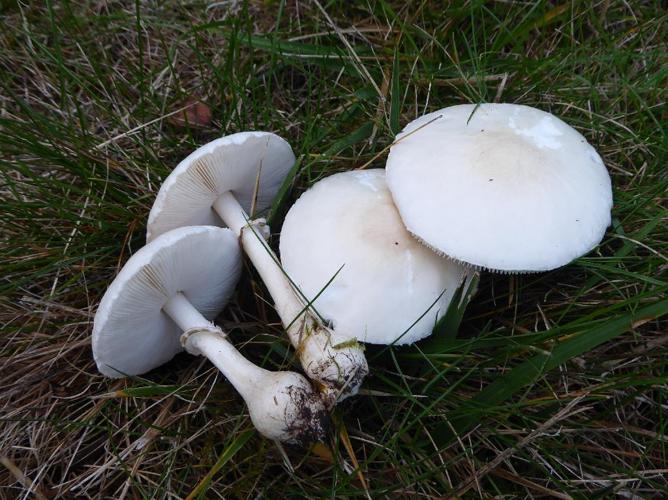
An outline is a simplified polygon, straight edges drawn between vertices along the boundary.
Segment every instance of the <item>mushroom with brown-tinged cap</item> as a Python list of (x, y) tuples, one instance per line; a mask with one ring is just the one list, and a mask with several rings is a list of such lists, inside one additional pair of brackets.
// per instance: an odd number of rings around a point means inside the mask
[(302, 299), (296, 293), (281, 267), (278, 258), (265, 242), (266, 227), (263, 219), (255, 219), (253, 215), (268, 207), (294, 163), (294, 155), (288, 143), (277, 135), (265, 132), (243, 132), (221, 138), (203, 146), (184, 159), (164, 181), (149, 215), (147, 241), (166, 231), (177, 227), (200, 224), (226, 225), (240, 237), (241, 244), (260, 275), (273, 299), (278, 313), (307, 375), (321, 384), (326, 399), (331, 403), (356, 393), (368, 369), (361, 345), (356, 342), (352, 332), (333, 331), (321, 322)]
[(611, 221), (612, 194), (610, 177), (599, 155), (580, 133), (555, 116), (528, 106), (509, 104), (482, 104), (449, 107), (414, 120), (398, 135), (387, 159), (387, 182), (395, 203), (408, 230), (432, 248), (454, 259), (488, 270), (514, 273), (550, 270), (562, 266), (592, 250), (601, 240)]
[(227, 339), (225, 333), (210, 321), (222, 310), (232, 293), (240, 275), (241, 257), (236, 236), (228, 229), (206, 226), (192, 226), (167, 232), (142, 248), (129, 259), (107, 290), (96, 312), (92, 337), (93, 354), (100, 373), (112, 377), (141, 374), (163, 364), (184, 348), (191, 354), (206, 356), (225, 376), (245, 400), (253, 423), (260, 433), (271, 439), (292, 443), (306, 444), (324, 439), (329, 418), (319, 394), (303, 376), (288, 371), (273, 372), (256, 366), (242, 356)]
[(280, 243), (281, 262), (288, 274), (321, 315), (333, 323), (334, 329), (357, 332), (361, 341), (377, 344), (411, 344), (431, 334), (438, 319), (445, 314), (455, 292), (465, 279), (475, 274), (472, 269), (441, 257), (412, 237), (403, 225), (386, 185), (384, 169), (340, 172), (317, 182), (299, 198), (286, 215), (281, 232)]

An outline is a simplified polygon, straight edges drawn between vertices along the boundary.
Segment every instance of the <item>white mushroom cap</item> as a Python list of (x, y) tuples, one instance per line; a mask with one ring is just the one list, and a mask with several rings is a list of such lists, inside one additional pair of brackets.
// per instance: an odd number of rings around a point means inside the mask
[(386, 186), (384, 170), (376, 169), (335, 174), (318, 182), (301, 196), (287, 214), (281, 233), (280, 244), (281, 260), (285, 270), (309, 301), (315, 299), (314, 305), (319, 314), (333, 322), (334, 329), (348, 332), (364, 342), (382, 344), (408, 344), (430, 335), (437, 319), (445, 313), (455, 291), (470, 270), (459, 264), (440, 257), (413, 238), (405, 229)]
[(178, 164), (162, 185), (149, 215), (147, 233), (147, 242), (165, 232), (178, 227), (193, 225), (224, 225), (212, 209), (213, 202), (224, 192), (231, 191), (245, 211), (250, 215), (257, 184), (257, 196), (254, 208), (256, 214), (268, 209), (295, 161), (295, 157), (289, 144), (277, 135), (266, 132), (242, 132), (220, 138), (200, 147)]
[(488, 269), (511, 272), (549, 270), (566, 264), (591, 250), (600, 242), (611, 219), (612, 195), (610, 177), (599, 155), (580, 133), (553, 115), (527, 106), (508, 104), (455, 105), (424, 116), (408, 124), (397, 138), (399, 142), (392, 147), (387, 162), (387, 182), (397, 207), (408, 230), (431, 247), (457, 260)]
[(183, 349), (179, 339), (183, 331), (160, 309), (180, 291), (204, 317), (211, 320), (222, 310), (233, 292), (241, 272), (241, 257), (237, 239), (231, 230), (209, 226), (191, 226), (170, 231), (142, 248), (130, 258), (109, 287), (101, 301), (95, 317), (92, 338), (93, 354), (99, 370), (103, 374), (114, 378), (144, 373), (166, 362)]

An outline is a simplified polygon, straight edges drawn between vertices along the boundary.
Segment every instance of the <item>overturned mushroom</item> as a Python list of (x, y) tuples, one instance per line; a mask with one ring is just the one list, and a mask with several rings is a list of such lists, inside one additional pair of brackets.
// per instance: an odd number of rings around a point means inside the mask
[(295, 160), (289, 144), (274, 134), (262, 132), (244, 132), (220, 138), (198, 149), (181, 162), (163, 183), (149, 216), (147, 236), (148, 241), (165, 231), (178, 227), (197, 224), (226, 225), (240, 237), (242, 246), (257, 270), (274, 300), (277, 311), (307, 375), (322, 384), (326, 399), (330, 403), (356, 393), (368, 370), (362, 348), (353, 337), (355, 332), (334, 331), (322, 324), (296, 293), (280, 266), (278, 259), (263, 239), (267, 230), (263, 219), (252, 219), (254, 214), (268, 208)]
[(272, 372), (259, 367), (244, 358), (227, 339), (225, 333), (210, 321), (221, 311), (232, 293), (240, 274), (241, 260), (236, 237), (230, 230), (216, 227), (194, 226), (170, 231), (151, 242), (131, 257), (106, 291), (95, 316), (92, 340), (94, 358), (101, 373), (111, 377), (142, 374), (166, 362), (183, 349), (192, 354), (206, 356), (234, 386), (246, 402), (252, 422), (261, 434), (271, 439), (303, 444), (324, 439), (328, 416), (318, 394), (304, 377), (294, 372)]
[(386, 186), (384, 170), (376, 169), (365, 171), (352, 171), (335, 174), (316, 183), (297, 200), (286, 216), (280, 237), (280, 255), (285, 270), (321, 315), (332, 321), (335, 329), (359, 332), (360, 340), (368, 343), (387, 344), (408, 344), (430, 335), (436, 322), (446, 311), (456, 289), (472, 271), (457, 263), (444, 259), (416, 241), (405, 229)]
[(387, 162), (387, 182), (395, 203), (408, 230), (432, 248), (452, 258), (478, 267), (505, 272), (524, 272), (549, 270), (561, 266), (590, 251), (600, 242), (611, 219), (612, 196), (610, 177), (599, 155), (580, 133), (553, 115), (527, 106), (508, 104), (455, 105), (421, 117), (406, 126), (391, 149)]

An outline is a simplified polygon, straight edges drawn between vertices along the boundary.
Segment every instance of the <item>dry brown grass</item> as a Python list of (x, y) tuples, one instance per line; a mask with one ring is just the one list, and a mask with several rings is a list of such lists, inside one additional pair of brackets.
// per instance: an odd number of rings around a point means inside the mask
[[(357, 3), (229, 1), (207, 5), (112, 2), (24, 4), (0, 0), (0, 307), (0, 493), (3, 498), (104, 498), (185, 497), (198, 488), (207, 497), (367, 496), (380, 497), (513, 496), (570, 498), (580, 496), (664, 497), (668, 492), (666, 420), (668, 329), (662, 317), (667, 311), (666, 156), (667, 15), (660, 2), (526, 3), (514, 2), (379, 2)], [(599, 250), (557, 272), (519, 277), (485, 275), (454, 342), (399, 349), (368, 348), (373, 373), (362, 396), (343, 404), (335, 417), (346, 430), (362, 475), (354, 473), (341, 428), (334, 436), (335, 457), (298, 449), (284, 450), (254, 434), (241, 399), (205, 360), (184, 355), (140, 378), (111, 381), (98, 374), (89, 349), (92, 320), (100, 296), (121, 265), (144, 243), (145, 220), (161, 180), (192, 148), (221, 134), (250, 129), (273, 130), (290, 139), (300, 160), (299, 170), (273, 214), (276, 230), (289, 203), (319, 177), (368, 164), (380, 167), (397, 126), (424, 112), (455, 103), (485, 101), (520, 102), (553, 111), (580, 130), (602, 154), (615, 184), (614, 224)], [(235, 299), (218, 320), (246, 355), (269, 368), (297, 367), (265, 290), (248, 267)], [(613, 339), (566, 358), (557, 368), (522, 379), (513, 370), (589, 333)], [(192, 98), (204, 100), (214, 113), (210, 125), (186, 128), (168, 118)], [(473, 399), (496, 380), (508, 381), (510, 394), (501, 401)]]

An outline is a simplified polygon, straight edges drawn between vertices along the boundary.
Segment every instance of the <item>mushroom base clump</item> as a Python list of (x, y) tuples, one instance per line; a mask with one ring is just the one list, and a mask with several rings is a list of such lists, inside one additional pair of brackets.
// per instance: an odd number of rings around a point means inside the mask
[(290, 336), (298, 339), (296, 343), (298, 353), (302, 366), (308, 377), (322, 384), (323, 397), (328, 407), (333, 407), (336, 403), (350, 396), (356, 395), (364, 379), (368, 375), (369, 370), (364, 353), (364, 348), (357, 340), (339, 335), (334, 331), (323, 324), (307, 312), (302, 319), (296, 322), (288, 329)]
[[(256, 428), (267, 437), (284, 442), (305, 446), (317, 442), (324, 441), (330, 428), (330, 418), (320, 396), (302, 376), (292, 372), (275, 372), (264, 390), (256, 396), (258, 401), (248, 408), (251, 419)], [(275, 409), (284, 408), (280, 417), (282, 424), (277, 431)]]
[(189, 329), (181, 336), (181, 343), (190, 354), (206, 356), (228, 379), (246, 401), (251, 420), (258, 431), (267, 438), (293, 444), (303, 445), (324, 440), (329, 428), (329, 414), (319, 394), (302, 375), (289, 371), (274, 372), (255, 366), (238, 353), (227, 339), (225, 333), (219, 328), (212, 325), (205, 327), (201, 326)]

